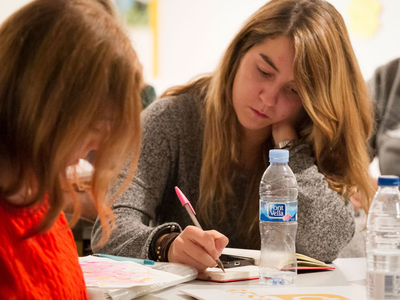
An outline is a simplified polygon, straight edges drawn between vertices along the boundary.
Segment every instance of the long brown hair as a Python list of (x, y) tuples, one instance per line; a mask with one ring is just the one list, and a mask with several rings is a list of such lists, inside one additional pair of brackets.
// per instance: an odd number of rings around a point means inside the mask
[[(131, 156), (130, 174), (119, 192), (126, 188), (135, 170), (139, 154), (141, 134), (140, 123), (142, 76), (141, 66), (128, 38), (112, 16), (110, 4), (105, 0), (38, 0), (30, 3), (9, 17), (0, 28), (0, 161), (3, 176), (6, 172), (7, 180), (0, 183), (0, 195), (3, 201), (25, 188), (35, 191), (30, 204), (40, 202), (47, 192), (49, 196), (49, 209), (42, 223), (28, 233), (27, 237), (46, 230), (54, 223), (64, 205), (63, 191), (68, 190), (74, 195), (72, 184), (67, 178), (66, 171), (68, 160), (73, 152), (81, 145), (98, 121), (106, 117), (110, 122), (110, 128), (101, 133), (101, 140), (94, 164), (94, 171), (90, 192), (93, 196), (103, 228), (102, 244), (108, 238), (113, 216), (109, 207), (105, 205), (105, 199), (110, 183), (119, 173), (127, 159)], [(76, 208), (73, 219), (79, 217), (79, 206), (74, 196)]]
[[(228, 47), (216, 71), (211, 75), (185, 87), (168, 91), (167, 95), (176, 95), (193, 88), (199, 88), (199, 82), (202, 90), (207, 90), (205, 101), (205, 125), (203, 149), (203, 161), (200, 180), (200, 194), (198, 209), (205, 223), (209, 224), (218, 217), (223, 222), (232, 188), (230, 183), (233, 175), (232, 166), (237, 163), (240, 156), (240, 139), (237, 119), (232, 102), (232, 87), (241, 59), (248, 50), (269, 38), (284, 36), (292, 40), (295, 48), (294, 69), (295, 80), (304, 107), (308, 116), (298, 133), (301, 140), (310, 144), (320, 172), (324, 174), (329, 186), (346, 200), (357, 190), (362, 196), (364, 208), (367, 212), (374, 189), (370, 186), (368, 172), (369, 158), (367, 142), (372, 132), (373, 116), (372, 106), (342, 17), (331, 4), (322, 0), (272, 0), (262, 7), (247, 21)], [(243, 212), (239, 219), (242, 228), (247, 230), (242, 234), (257, 247), (258, 231), (258, 184), (265, 167), (261, 156), (258, 169), (254, 170)]]

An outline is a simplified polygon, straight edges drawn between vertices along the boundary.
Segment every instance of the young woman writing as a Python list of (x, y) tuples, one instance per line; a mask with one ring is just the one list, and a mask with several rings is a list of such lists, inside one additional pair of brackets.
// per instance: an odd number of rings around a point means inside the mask
[(87, 294), (73, 237), (64, 215), (61, 211), (65, 203), (63, 193), (68, 190), (75, 202), (75, 213), (72, 223), (79, 217), (79, 207), (72, 184), (67, 178), (66, 170), (68, 166), (76, 164), (79, 158), (85, 158), (90, 150), (97, 149), (92, 182), (88, 190), (96, 205), (103, 228), (102, 244), (107, 239), (113, 219), (111, 209), (103, 203), (109, 184), (121, 170), (127, 158), (131, 155), (131, 171), (127, 183), (132, 179), (138, 156), (141, 136), (139, 115), (141, 110), (140, 91), (142, 87), (141, 67), (129, 40), (110, 13), (112, 6), (105, 0), (36, 0), (22, 8), (7, 19), (0, 27), (0, 171), (0, 299), (87, 299)]
[[(372, 131), (373, 115), (365, 84), (355, 57), (343, 19), (330, 3), (319, 0), (272, 0), (251, 16), (229, 46), (215, 72), (187, 85), (170, 89), (162, 97), (148, 108), (143, 117), (143, 144), (137, 172), (128, 191), (113, 204), (117, 227), (107, 244), (100, 251), (125, 256), (144, 257), (188, 264), (202, 270), (215, 264), (215, 260), (227, 244), (231, 247), (260, 249), (258, 222), (259, 197), (258, 192), (261, 177), (268, 164), (268, 151), (273, 148), (285, 148), (290, 150), (289, 164), (296, 176), (299, 188), (298, 203), (298, 228), (295, 251), (329, 263), (352, 238), (355, 229), (352, 206), (348, 199), (356, 192), (361, 193), (366, 209), (373, 193), (368, 180), (369, 158), (366, 144)], [(194, 206), (204, 229), (214, 229), (204, 232), (195, 228), (176, 197), (174, 188), (177, 184)], [(98, 221), (93, 230), (94, 243), (100, 239), (102, 228)]]

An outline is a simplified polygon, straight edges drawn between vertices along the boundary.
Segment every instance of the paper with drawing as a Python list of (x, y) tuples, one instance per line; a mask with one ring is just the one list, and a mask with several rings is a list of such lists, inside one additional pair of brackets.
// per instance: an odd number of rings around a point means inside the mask
[(98, 257), (88, 256), (89, 257), (80, 258), (79, 260), (84, 276), (85, 282), (87, 287), (112, 288), (127, 288), (136, 286), (140, 286), (158, 284), (173, 281), (179, 281), (182, 277), (174, 274), (161, 271), (144, 266), (131, 261), (116, 261)]
[(218, 300), (222, 299), (237, 300), (308, 300), (366, 300), (366, 294), (365, 287), (351, 286), (310, 287), (297, 287), (293, 286), (284, 288), (276, 287), (251, 287), (253, 288), (246, 287), (242, 288), (238, 287), (232, 288), (221, 288), (217, 289), (213, 288), (207, 289), (181, 289), (180, 291), (197, 299), (206, 300)]

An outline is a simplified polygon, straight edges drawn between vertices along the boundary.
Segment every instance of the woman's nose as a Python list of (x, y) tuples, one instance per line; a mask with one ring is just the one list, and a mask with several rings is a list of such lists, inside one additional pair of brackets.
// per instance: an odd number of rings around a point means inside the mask
[(270, 86), (268, 87), (266, 87), (261, 91), (259, 96), (263, 103), (267, 106), (272, 107), (270, 106), (274, 106), (277, 104), (279, 97), (279, 93), (280, 89), (278, 87)]

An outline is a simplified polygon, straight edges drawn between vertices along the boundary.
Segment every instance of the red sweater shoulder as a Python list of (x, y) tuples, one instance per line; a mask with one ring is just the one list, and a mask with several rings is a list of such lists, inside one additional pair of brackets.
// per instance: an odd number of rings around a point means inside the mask
[(0, 298), (5, 299), (84, 299), (88, 298), (81, 268), (78, 261), (78, 256), (72, 233), (62, 212), (49, 231), (27, 239), (22, 238), (26, 231), (39, 223), (47, 211), (48, 201), (45, 200), (39, 207), (27, 209), (15, 209), (0, 204), (0, 244)]

